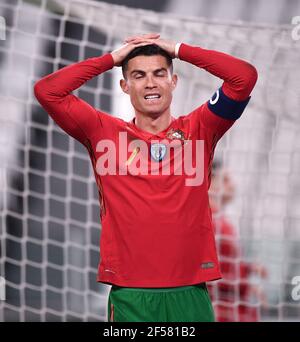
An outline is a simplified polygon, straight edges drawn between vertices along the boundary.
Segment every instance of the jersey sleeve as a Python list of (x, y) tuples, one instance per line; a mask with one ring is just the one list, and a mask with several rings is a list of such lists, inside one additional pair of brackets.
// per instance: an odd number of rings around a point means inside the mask
[(104, 116), (89, 104), (72, 93), (72, 92), (90, 79), (106, 71), (113, 67), (113, 60), (111, 54), (107, 54), (99, 57), (90, 58), (84, 61), (70, 65), (44, 77), (35, 84), (34, 89), (35, 95), (39, 102), (42, 106), (59, 126), (67, 133), (82, 143), (93, 134), (94, 130), (101, 126), (101, 121)]
[(198, 118), (202, 126), (210, 130), (215, 138), (220, 139), (222, 136), (242, 114), (250, 99), (250, 94), (256, 83), (258, 75), (255, 67), (246, 61), (218, 51), (204, 49), (199, 47), (191, 46), (183, 43), (179, 45), (178, 56), (181, 60), (185, 61), (205, 70), (215, 76), (223, 80), (221, 87), (213, 94), (211, 98), (194, 113)]

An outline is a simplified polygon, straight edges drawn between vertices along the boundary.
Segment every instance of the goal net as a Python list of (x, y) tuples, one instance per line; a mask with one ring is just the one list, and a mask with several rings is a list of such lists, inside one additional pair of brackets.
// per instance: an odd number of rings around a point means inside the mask
[[(229, 178), (234, 187), (227, 204), (214, 213), (217, 246), (224, 269), (224, 279), (213, 283), (210, 287), (213, 303), (221, 320), (295, 321), (300, 317), (299, 303), (292, 295), (293, 288), (292, 279), (300, 273), (300, 118), (299, 114), (300, 100), (300, 42), (292, 39), (292, 26), (273, 26), (234, 22), (219, 22), (132, 9), (93, 1), (16, 0), (0, 2), (0, 16), (6, 20), (6, 40), (0, 40), (0, 143), (0, 283), (5, 283), (5, 298), (0, 298), (0, 321), (104, 321), (106, 317), (106, 306), (108, 287), (96, 282), (100, 233), (98, 195), (89, 158), (83, 146), (65, 134), (49, 117), (37, 102), (33, 94), (33, 85), (36, 80), (66, 65), (110, 51), (121, 43), (126, 36), (138, 33), (159, 32), (163, 37), (229, 53), (249, 61), (258, 68), (259, 79), (244, 115), (219, 143), (216, 153), (218, 164), (215, 175), (217, 183), (212, 196), (219, 204), (225, 202)], [(175, 92), (172, 113), (177, 116), (187, 113), (208, 99), (221, 84), (220, 80), (186, 63), (175, 60), (175, 69), (180, 79)], [(94, 106), (126, 120), (133, 115), (129, 103), (117, 86), (120, 70), (116, 68), (88, 82), (74, 93)]]

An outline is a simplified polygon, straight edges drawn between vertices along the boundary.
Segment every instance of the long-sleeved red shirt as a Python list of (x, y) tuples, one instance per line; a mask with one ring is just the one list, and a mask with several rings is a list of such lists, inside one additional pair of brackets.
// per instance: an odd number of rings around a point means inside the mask
[[(172, 287), (196, 284), (221, 277), (217, 255), (208, 198), (208, 190), (210, 182), (210, 168), (216, 143), (240, 115), (248, 102), (250, 93), (258, 77), (255, 68), (246, 62), (219, 52), (181, 44), (179, 50), (179, 58), (206, 70), (224, 80), (223, 85), (210, 100), (187, 115), (174, 119), (164, 131), (154, 134), (140, 130), (133, 121), (127, 122), (116, 118), (94, 108), (81, 99), (73, 95), (72, 91), (80, 87), (83, 83), (113, 67), (113, 60), (111, 54), (88, 59), (61, 69), (45, 77), (35, 84), (35, 94), (40, 103), (59, 126), (70, 135), (85, 145), (90, 155), (99, 192), (102, 224), (98, 281), (128, 287)], [(186, 181), (192, 177), (185, 173), (175, 175), (175, 153), (170, 155), (171, 173), (167, 175), (161, 173), (163, 162), (160, 158), (168, 148), (167, 142), (177, 141), (181, 147), (191, 142), (194, 147), (199, 140), (203, 141), (203, 178), (201, 184), (188, 187)], [(116, 150), (116, 174), (105, 174), (101, 172), (104, 167), (99, 161), (104, 158), (106, 152), (99, 147), (104, 140), (112, 142)], [(137, 155), (148, 168), (154, 161), (160, 174), (121, 174)], [(149, 149), (149, 155), (142, 149), (127, 151), (125, 161), (118, 158), (118, 154), (133, 141), (143, 142)], [(128, 140), (124, 143), (119, 133), (127, 133)], [(191, 155), (195, 163), (198, 152), (194, 149)]]

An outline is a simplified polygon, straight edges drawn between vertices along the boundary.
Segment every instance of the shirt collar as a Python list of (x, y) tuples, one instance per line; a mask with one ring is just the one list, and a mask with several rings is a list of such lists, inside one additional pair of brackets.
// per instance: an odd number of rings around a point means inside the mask
[(169, 126), (167, 128), (160, 132), (155, 134), (152, 133), (141, 129), (136, 126), (135, 121), (135, 117), (129, 122), (130, 126), (138, 133), (143, 136), (146, 140), (151, 140), (155, 138), (161, 138), (161, 139), (165, 138), (166, 132), (172, 127), (176, 120), (176, 118), (172, 116), (171, 117), (171, 122)]

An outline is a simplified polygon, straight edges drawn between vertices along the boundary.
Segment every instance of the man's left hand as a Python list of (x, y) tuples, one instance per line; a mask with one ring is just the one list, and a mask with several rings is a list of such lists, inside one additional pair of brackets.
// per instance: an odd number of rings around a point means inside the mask
[(173, 58), (175, 58), (175, 50), (176, 42), (171, 41), (169, 40), (161, 39), (159, 34), (146, 34), (144, 35), (140, 35), (129, 37), (125, 40), (125, 43), (131, 43), (135, 41), (138, 41), (142, 39), (150, 43), (158, 45), (158, 46), (164, 50)]

